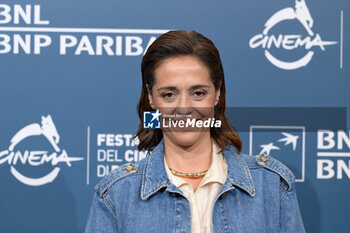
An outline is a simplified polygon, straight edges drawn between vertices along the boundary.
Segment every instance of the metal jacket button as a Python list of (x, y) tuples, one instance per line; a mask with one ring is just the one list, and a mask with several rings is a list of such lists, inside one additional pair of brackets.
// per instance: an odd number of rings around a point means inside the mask
[(264, 156), (262, 156), (261, 159), (262, 162), (266, 163), (270, 163), (266, 157)]

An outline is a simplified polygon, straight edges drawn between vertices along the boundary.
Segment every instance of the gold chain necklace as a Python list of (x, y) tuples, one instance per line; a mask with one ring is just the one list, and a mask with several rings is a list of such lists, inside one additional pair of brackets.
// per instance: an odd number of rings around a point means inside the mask
[(204, 171), (196, 173), (184, 173), (176, 171), (170, 168), (169, 169), (173, 175), (184, 177), (191, 178), (196, 178), (204, 176), (207, 173), (208, 169)]

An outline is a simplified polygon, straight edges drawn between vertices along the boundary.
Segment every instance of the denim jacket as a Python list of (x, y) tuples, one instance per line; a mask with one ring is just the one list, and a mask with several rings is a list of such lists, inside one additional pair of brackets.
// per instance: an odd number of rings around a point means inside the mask
[[(113, 171), (96, 186), (96, 192), (93, 198), (85, 233), (191, 233), (191, 219), (190, 204), (179, 189), (169, 181), (164, 166), (164, 146), (162, 141), (149, 156), (139, 162), (126, 164)], [(297, 200), (293, 173), (282, 163), (267, 155), (252, 156), (244, 154), (237, 155), (233, 147), (228, 151), (223, 152), (228, 168), (226, 181), (217, 197), (214, 205), (212, 218), (213, 232), (218, 233), (297, 233), (305, 232)]]

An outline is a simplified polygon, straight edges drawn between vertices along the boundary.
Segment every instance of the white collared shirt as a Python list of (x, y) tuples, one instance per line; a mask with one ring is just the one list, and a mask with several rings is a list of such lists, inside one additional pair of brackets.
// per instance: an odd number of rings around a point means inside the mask
[(212, 216), (213, 208), (215, 200), (227, 178), (227, 165), (224, 158), (222, 153), (217, 153), (220, 151), (220, 147), (212, 140), (213, 146), (212, 161), (211, 165), (206, 174), (203, 178), (195, 192), (194, 192), (191, 184), (181, 178), (176, 176), (171, 173), (164, 158), (164, 163), (167, 174), (170, 181), (183, 192), (183, 194), (188, 200), (190, 204), (191, 209), (192, 225), (192, 233), (212, 233)]

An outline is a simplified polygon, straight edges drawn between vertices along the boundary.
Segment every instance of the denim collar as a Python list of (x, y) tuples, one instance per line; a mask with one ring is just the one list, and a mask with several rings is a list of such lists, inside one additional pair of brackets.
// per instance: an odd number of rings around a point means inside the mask
[[(171, 184), (166, 173), (164, 165), (164, 142), (162, 138), (162, 141), (155, 147), (150, 156), (148, 156), (143, 175), (141, 189), (141, 199), (146, 200), (151, 196), (158, 191), (163, 188), (167, 188), (167, 191), (173, 192), (182, 193), (175, 185)], [(224, 151), (223, 153), (226, 160), (227, 166), (227, 178), (225, 183), (219, 195), (229, 190), (233, 189), (237, 187), (243, 190), (253, 197), (255, 196), (255, 190), (250, 172), (248, 167), (241, 156), (234, 152), (235, 148), (231, 147), (229, 151)]]

